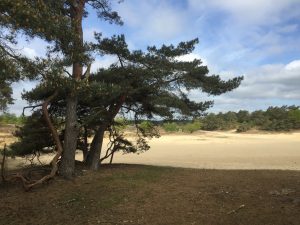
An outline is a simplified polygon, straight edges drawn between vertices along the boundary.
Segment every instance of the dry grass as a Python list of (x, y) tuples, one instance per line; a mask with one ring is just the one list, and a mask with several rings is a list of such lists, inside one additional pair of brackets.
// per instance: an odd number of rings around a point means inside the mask
[(67, 181), (57, 178), (48, 184), (25, 194), (19, 185), (10, 184), (0, 187), (0, 224), (80, 224), (84, 225), (91, 224), (147, 224), (151, 225), (160, 224), (208, 224), (212, 225), (217, 224), (265, 224), (280, 225), (285, 224), (294, 225), (299, 224), (300, 218), (300, 172), (292, 171), (241, 171), (181, 169), (173, 168), (132, 165), (103, 166), (99, 172), (80, 171), (85, 175), (77, 177), (74, 181)]

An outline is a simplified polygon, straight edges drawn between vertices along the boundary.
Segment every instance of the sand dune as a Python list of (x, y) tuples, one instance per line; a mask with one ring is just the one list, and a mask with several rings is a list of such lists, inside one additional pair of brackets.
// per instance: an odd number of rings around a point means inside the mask
[[(300, 132), (291, 133), (255, 134), (238, 134), (234, 132), (198, 132), (200, 133), (189, 135), (182, 134), (164, 135), (157, 139), (150, 140), (151, 149), (145, 153), (139, 154), (130, 154), (124, 155), (120, 153), (116, 154), (114, 158), (114, 163), (131, 163), (140, 164), (159, 165), (181, 167), (215, 169), (269, 169), (292, 170), (300, 170)], [(8, 168), (13, 168), (28, 164), (24, 159), (18, 158), (14, 160), (9, 158), (8, 164)], [(45, 162), (50, 161), (51, 155), (41, 156), (41, 160)], [(80, 160), (83, 158), (79, 152), (75, 157)]]
[(157, 165), (163, 165), (181, 167), (216, 169), (279, 169), (300, 170), (300, 133), (274, 134), (239, 134), (232, 132), (204, 132), (194, 135), (165, 135), (158, 139), (154, 139), (150, 141), (151, 148), (149, 151), (139, 155), (127, 155), (117, 154), (114, 159), (114, 162), (123, 163), (135, 163)]

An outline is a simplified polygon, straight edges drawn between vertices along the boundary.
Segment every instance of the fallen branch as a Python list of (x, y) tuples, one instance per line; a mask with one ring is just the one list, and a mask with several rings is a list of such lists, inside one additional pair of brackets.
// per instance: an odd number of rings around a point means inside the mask
[(245, 207), (245, 205), (243, 204), (241, 205), (237, 208), (237, 209), (229, 211), (227, 214), (228, 215), (233, 214), (231, 213), (236, 213), (241, 209)]

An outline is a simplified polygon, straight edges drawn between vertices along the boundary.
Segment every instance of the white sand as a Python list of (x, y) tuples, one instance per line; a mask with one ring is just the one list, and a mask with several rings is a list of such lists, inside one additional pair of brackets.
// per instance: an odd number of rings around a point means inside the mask
[[(300, 170), (300, 132), (295, 133), (265, 134), (239, 134), (232, 132), (201, 132), (201, 133), (189, 135), (165, 135), (160, 138), (150, 140), (151, 149), (145, 153), (139, 154), (130, 154), (124, 155), (120, 153), (116, 154), (114, 158), (114, 163), (128, 163), (158, 165), (180, 167), (196, 168), (217, 169), (269, 169), (292, 170)], [(8, 162), (8, 168), (14, 168), (23, 164), (24, 160), (17, 159), (15, 160), (10, 159)], [(49, 161), (50, 155), (41, 157), (42, 161)], [(82, 154), (77, 154), (76, 158), (82, 160)]]
[(194, 168), (221, 169), (265, 169), (300, 170), (300, 133), (278, 134), (239, 134), (232, 132), (205, 132), (195, 135), (173, 135), (163, 136), (158, 139), (154, 139), (150, 141), (151, 149), (143, 154), (137, 155), (132, 154), (128, 155), (117, 154), (113, 161), (117, 163), (131, 163), (155, 165), (159, 165)]

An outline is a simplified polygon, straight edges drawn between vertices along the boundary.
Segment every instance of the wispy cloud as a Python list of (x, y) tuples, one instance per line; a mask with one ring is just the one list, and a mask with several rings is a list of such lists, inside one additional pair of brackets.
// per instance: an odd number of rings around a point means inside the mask
[[(96, 22), (96, 15), (90, 14), (92, 18), (84, 20), (84, 38), (88, 41), (93, 41), (94, 31), (101, 32), (106, 36), (117, 33), (124, 33), (131, 49), (145, 49), (147, 45), (175, 44), (179, 42), (198, 37), (200, 42), (193, 53), (179, 59), (186, 60), (201, 59), (207, 65), (212, 73), (220, 74), (225, 79), (244, 74), (245, 78), (240, 87), (232, 92), (215, 98), (214, 110), (236, 110), (241, 108), (252, 109), (264, 108), (269, 105), (300, 104), (300, 95), (299, 91), (300, 77), (299, 61), (300, 57), (300, 0), (185, 0), (181, 1), (173, 0), (129, 0), (119, 4), (113, 5), (114, 10), (118, 11), (126, 24), (122, 27), (112, 26), (100, 21)], [(21, 39), (19, 47), (22, 52), (30, 57), (39, 56), (45, 54), (46, 43), (38, 39), (28, 42)], [(96, 71), (100, 67), (107, 67), (116, 60), (112, 57), (97, 58), (92, 66), (92, 71)], [(198, 92), (193, 92), (192, 97), (200, 101), (208, 97)]]

